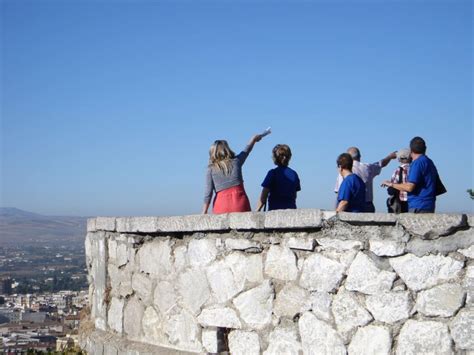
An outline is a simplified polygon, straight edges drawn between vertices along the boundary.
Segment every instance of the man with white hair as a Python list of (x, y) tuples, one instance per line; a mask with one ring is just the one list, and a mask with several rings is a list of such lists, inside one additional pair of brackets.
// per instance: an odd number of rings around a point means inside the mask
[[(361, 158), (360, 150), (356, 147), (348, 147), (347, 152), (353, 157), (353, 163), (352, 172), (357, 175), (362, 179), (366, 186), (366, 207), (365, 212), (375, 212), (375, 207), (373, 203), (373, 180), (389, 162), (397, 157), (396, 152), (391, 153), (381, 160), (377, 162), (369, 164), (360, 162)], [(335, 188), (334, 192), (338, 193), (341, 184), (343, 180), (342, 176), (339, 174), (337, 179)]]
[[(397, 151), (397, 158), (400, 164), (398, 168), (393, 172), (390, 182), (393, 183), (406, 183), (409, 172), (409, 167), (412, 160), (411, 158), (410, 149), (404, 148)], [(408, 212), (408, 196), (406, 191), (399, 191), (392, 187), (388, 187), (387, 191), (390, 196), (389, 201), (396, 199), (398, 199), (399, 204), (387, 204), (389, 208), (388, 212), (393, 213), (404, 213)]]

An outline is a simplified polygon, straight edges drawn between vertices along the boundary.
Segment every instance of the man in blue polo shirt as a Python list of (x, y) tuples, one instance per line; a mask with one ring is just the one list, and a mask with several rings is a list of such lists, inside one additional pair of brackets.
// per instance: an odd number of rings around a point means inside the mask
[(413, 162), (411, 163), (407, 182), (398, 184), (385, 181), (382, 185), (392, 187), (400, 191), (404, 191), (408, 192), (408, 204), (409, 212), (416, 213), (435, 213), (436, 191), (436, 186), (438, 175), (437, 169), (432, 160), (425, 155), (426, 151), (426, 142), (420, 137), (414, 137), (410, 142), (411, 155)]

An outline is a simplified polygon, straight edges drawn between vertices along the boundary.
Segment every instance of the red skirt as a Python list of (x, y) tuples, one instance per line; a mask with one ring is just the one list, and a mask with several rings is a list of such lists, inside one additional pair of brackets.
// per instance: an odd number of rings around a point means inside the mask
[(243, 184), (236, 186), (217, 192), (214, 200), (213, 211), (214, 214), (218, 214), (234, 212), (246, 212), (251, 211), (250, 203), (244, 188)]

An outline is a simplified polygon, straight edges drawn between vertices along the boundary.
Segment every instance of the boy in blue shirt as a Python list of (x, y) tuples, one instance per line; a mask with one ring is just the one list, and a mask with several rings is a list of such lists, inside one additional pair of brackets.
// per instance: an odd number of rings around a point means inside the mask
[(339, 172), (343, 179), (338, 192), (338, 204), (335, 212), (365, 212), (366, 204), (365, 194), (366, 188), (365, 184), (361, 178), (357, 175), (352, 173), (353, 159), (350, 154), (344, 153), (339, 155), (337, 162)]
[(292, 156), (291, 150), (289, 146), (284, 144), (278, 144), (273, 148), (272, 155), (274, 163), (278, 166), (268, 172), (261, 186), (263, 187), (257, 208), (259, 212), (265, 205), (268, 197), (268, 210), (287, 209), (297, 209), (296, 205), (297, 191), (301, 190), (298, 174), (292, 169), (288, 167), (289, 162)]

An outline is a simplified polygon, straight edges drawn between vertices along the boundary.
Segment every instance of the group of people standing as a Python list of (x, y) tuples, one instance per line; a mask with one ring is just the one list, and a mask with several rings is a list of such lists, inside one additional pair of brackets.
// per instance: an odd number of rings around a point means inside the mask
[[(337, 197), (336, 212), (375, 212), (373, 201), (373, 180), (392, 159), (398, 158), (400, 165), (393, 174), (391, 180), (387, 180), (382, 183), (382, 187), (388, 187), (389, 198), (387, 202), (388, 212), (434, 213), (436, 196), (446, 191), (442, 185), (435, 165), (426, 155), (426, 143), (421, 137), (414, 137), (410, 142), (410, 149), (403, 149), (391, 153), (381, 160), (371, 164), (361, 163), (361, 153), (357, 147), (351, 147), (337, 158), (338, 175), (335, 190)], [(255, 144), (261, 140), (264, 135), (254, 135), (243, 151), (236, 155), (225, 140), (216, 140), (211, 146), (209, 153), (209, 163), (207, 171), (204, 203), (202, 213), (207, 213), (214, 193), (213, 214), (251, 211), (250, 203), (243, 184), (242, 167)], [(269, 210), (284, 209), (295, 209), (297, 194), (301, 189), (298, 174), (288, 166), (292, 156), (290, 146), (278, 143), (272, 150), (272, 157), (276, 168), (269, 170), (261, 185), (262, 189), (256, 210), (260, 211), (267, 206)]]

